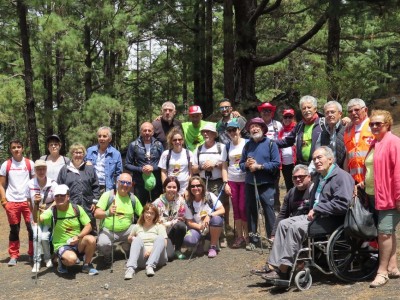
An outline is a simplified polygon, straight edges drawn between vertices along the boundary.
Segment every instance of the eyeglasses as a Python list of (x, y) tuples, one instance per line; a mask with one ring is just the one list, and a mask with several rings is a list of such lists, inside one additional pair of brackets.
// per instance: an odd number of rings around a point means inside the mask
[(363, 107), (359, 108), (357, 108), (348, 110), (348, 113), (353, 113), (353, 112), (357, 114), (361, 111), (361, 109), (365, 108)]
[(132, 184), (132, 182), (121, 180), (119, 180), (119, 183), (122, 185), (131, 186)]
[(194, 188), (202, 188), (202, 185), (200, 184), (196, 184), (198, 185), (192, 185), (189, 187)]
[(290, 115), (288, 116), (284, 116), (283, 119), (291, 119), (295, 116)]
[(171, 141), (176, 142), (180, 142), (184, 140), (181, 138), (177, 139), (174, 139)]
[(267, 109), (264, 109), (260, 112), (263, 113), (271, 113), (271, 110)]
[(232, 132), (236, 132), (237, 130), (237, 128), (229, 128), (225, 130), (230, 133)]
[(385, 123), (386, 122), (370, 122), (369, 125), (370, 128), (376, 127), (378, 128), (382, 127)]
[(297, 180), (298, 179), (303, 180), (309, 175), (293, 175), (292, 178), (292, 180)]
[(221, 111), (228, 110), (232, 107), (230, 106), (223, 106), (219, 107), (220, 112)]

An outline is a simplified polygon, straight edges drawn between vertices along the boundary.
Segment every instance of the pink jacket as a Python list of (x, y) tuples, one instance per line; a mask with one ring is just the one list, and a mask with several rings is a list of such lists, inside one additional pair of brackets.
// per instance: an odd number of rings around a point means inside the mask
[(400, 200), (400, 138), (388, 131), (380, 142), (374, 140), (369, 148), (375, 147), (374, 158), (373, 156), (374, 174), (375, 196), (375, 208), (378, 210), (387, 210), (396, 208), (396, 202)]

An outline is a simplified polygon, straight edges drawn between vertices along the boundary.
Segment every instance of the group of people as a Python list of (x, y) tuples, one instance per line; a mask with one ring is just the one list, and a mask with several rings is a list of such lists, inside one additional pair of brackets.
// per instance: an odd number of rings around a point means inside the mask
[[(393, 121), (388, 111), (375, 110), (368, 119), (366, 104), (360, 99), (351, 99), (347, 105), (349, 118), (342, 118), (342, 105), (335, 101), (326, 102), (323, 115), (317, 112), (317, 98), (304, 95), (298, 104), (303, 118), (296, 124), (294, 108), (286, 107), (281, 109), (283, 124), (275, 119), (278, 108), (267, 101), (257, 107), (260, 116), (248, 121), (233, 109), (229, 99), (223, 99), (219, 104), (220, 120), (216, 123), (204, 121), (200, 106), (189, 106), (189, 121), (182, 123), (175, 118), (176, 110), (172, 101), (162, 104), (161, 116), (154, 121), (141, 124), (139, 137), (129, 144), (124, 167), (120, 152), (111, 145), (112, 133), (110, 127), (100, 127), (97, 132), (98, 143), (87, 149), (81, 144), (73, 144), (69, 150), (71, 160), (60, 155), (61, 141), (57, 134), (47, 137), (48, 154), (34, 162), (23, 157), (23, 143), (17, 139), (10, 142), (11, 158), (2, 164), (0, 171), (0, 196), (10, 224), (9, 249), (10, 259), (7, 265), (15, 266), (19, 258), (19, 229), (22, 215), (29, 233), (29, 255), (33, 261), (32, 273), (40, 271), (42, 256), (47, 268), (53, 265), (51, 253), (53, 247), (58, 259), (57, 269), (60, 274), (68, 273), (68, 267), (83, 261), (82, 271), (92, 275), (99, 274), (91, 261), (97, 250), (103, 257), (104, 267), (112, 267), (114, 245), (118, 242), (129, 255), (126, 265), (125, 279), (131, 279), (138, 268), (145, 268), (147, 276), (153, 276), (156, 268), (173, 259), (185, 259), (187, 255), (181, 248), (191, 248), (193, 253), (214, 258), (227, 244), (226, 236), (229, 229), (230, 199), (232, 204), (235, 235), (232, 248), (256, 249), (262, 243), (261, 232), (265, 231), (267, 238), (274, 242), (267, 263), (263, 268), (253, 271), (266, 279), (287, 278), (289, 269), (293, 267), (294, 258), (307, 236), (307, 228), (310, 222), (322, 215), (340, 216), (346, 213), (350, 199), (358, 188), (365, 188), (370, 204), (374, 208), (379, 235), (379, 270), (371, 286), (376, 287), (386, 284), (389, 277), (400, 277), (400, 272), (397, 267), (395, 228), (400, 219), (400, 195), (399, 180), (393, 175), (398, 168), (397, 158), (400, 142), (390, 131)], [(279, 199), (279, 184), (281, 171), (288, 191), (281, 206)], [(264, 230), (259, 229), (259, 210), (264, 212)]]

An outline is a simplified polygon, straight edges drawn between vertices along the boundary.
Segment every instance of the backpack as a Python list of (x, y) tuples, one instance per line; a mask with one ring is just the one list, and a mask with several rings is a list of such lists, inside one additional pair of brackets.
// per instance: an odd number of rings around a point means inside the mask
[(221, 154), (221, 144), (220, 142), (216, 142), (217, 146), (217, 151), (219, 152), (205, 152), (201, 153), (201, 149), (202, 149), (204, 144), (200, 145), (198, 149), (197, 150), (197, 161), (199, 165), (200, 163), (200, 159), (199, 161), (200, 154)]
[[(64, 161), (65, 166), (67, 163), (65, 156), (62, 156)], [(46, 155), (45, 161), (49, 160), (48, 159), (48, 156), (50, 155)]]
[(55, 227), (55, 226), (58, 220), (62, 220), (69, 219), (77, 218), (80, 224), (81, 229), (84, 227), (80, 220), (80, 211), (78, 205), (71, 203), (74, 212), (74, 216), (71, 216), (62, 218), (58, 218), (57, 215), (57, 210), (56, 206), (53, 206), (52, 209), (52, 216), (53, 214), (52, 225), (54, 231)]
[[(104, 211), (106, 211), (109, 209), (115, 198), (115, 193), (114, 189), (113, 189), (109, 191), (109, 198), (106, 207)], [(131, 201), (133, 212), (133, 216), (132, 221), (136, 220), (135, 219), (135, 213), (136, 199), (133, 193), (129, 193), (129, 196)], [(100, 228), (102, 228), (105, 219), (102, 219), (100, 222)]]
[[(6, 170), (6, 187), (8, 184), (8, 180), (9, 172), (11, 168), (12, 162), (12, 158), (11, 158), (7, 161)], [(27, 169), (29, 173), (29, 179), (32, 179), (32, 173), (31, 175), (32, 168), (30, 162), (30, 160), (28, 158), (24, 157), (25, 162)]]
[[(166, 160), (166, 170), (168, 174), (169, 165), (172, 153), (172, 149), (169, 149), (169, 150)], [(184, 149), (186, 150), (186, 154), (188, 163), (188, 168), (190, 168), (190, 156), (189, 151), (188, 149)]]
[[(211, 197), (209, 192), (206, 192), (206, 202), (210, 208), (211, 208), (214, 212), (215, 208), (213, 205)], [(191, 210), (193, 217), (196, 213), (194, 209), (193, 202), (193, 201), (188, 201), (187, 204), (188, 208)], [(217, 204), (218, 200), (216, 203)]]

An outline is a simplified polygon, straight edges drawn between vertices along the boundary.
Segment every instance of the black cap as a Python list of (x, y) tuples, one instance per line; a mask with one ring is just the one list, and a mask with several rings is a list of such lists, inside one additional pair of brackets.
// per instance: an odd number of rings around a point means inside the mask
[(52, 135), (51, 135), (46, 138), (46, 143), (47, 143), (51, 140), (56, 140), (61, 143), (61, 140), (58, 135), (54, 134)]

